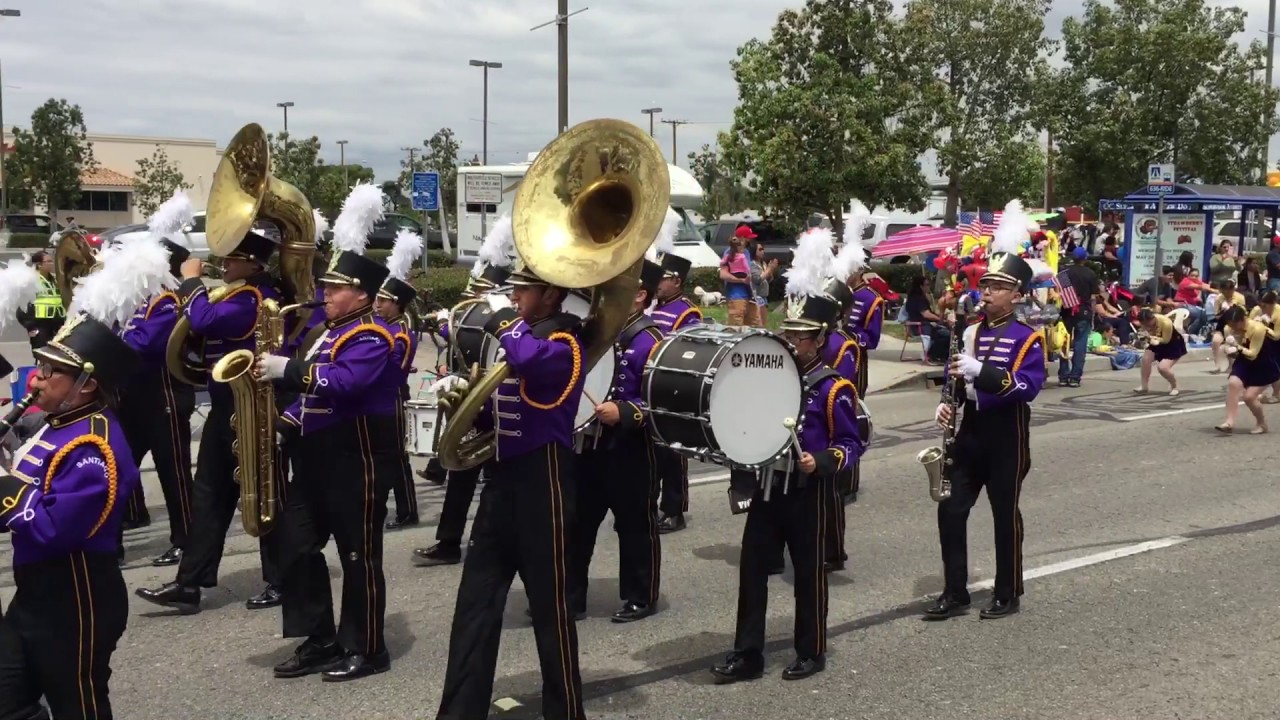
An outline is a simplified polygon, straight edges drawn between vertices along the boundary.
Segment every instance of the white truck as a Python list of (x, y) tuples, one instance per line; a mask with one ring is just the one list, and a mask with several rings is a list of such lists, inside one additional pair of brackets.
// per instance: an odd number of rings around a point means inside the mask
[[(503, 215), (511, 212), (516, 192), (536, 154), (531, 152), (527, 162), (508, 165), (482, 166), (462, 166), (457, 169), (457, 218), (456, 241), (459, 262), (465, 264), (474, 263), (488, 226)], [(695, 267), (718, 267), (720, 257), (702, 240), (689, 216), (689, 212), (702, 204), (703, 190), (695, 178), (687, 171), (677, 166), (668, 165), (671, 184), (671, 207), (684, 219), (676, 240), (675, 254), (689, 259)], [(482, 228), (482, 213), (487, 221)]]

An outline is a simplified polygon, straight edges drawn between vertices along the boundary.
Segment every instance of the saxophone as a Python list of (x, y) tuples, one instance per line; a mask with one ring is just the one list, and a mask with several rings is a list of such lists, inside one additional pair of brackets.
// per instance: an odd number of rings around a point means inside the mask
[[(953, 451), (961, 401), (962, 386), (956, 384), (962, 381), (957, 374), (948, 372), (942, 391), (942, 402), (950, 408), (950, 419), (943, 429), (942, 445), (926, 448), (917, 455), (917, 461), (925, 468), (928, 480), (930, 498), (936, 502), (942, 502), (951, 496), (952, 483), (949, 471), (954, 462)], [(963, 350), (964, 335), (967, 324), (967, 313), (963, 312), (968, 303), (968, 296), (962, 296), (957, 304), (957, 312), (947, 357), (952, 359)]]
[(313, 306), (317, 303), (303, 303), (281, 307), (274, 299), (264, 299), (259, 305), (254, 331), (255, 350), (242, 349), (228, 353), (216, 363), (210, 371), (211, 380), (229, 385), (233, 396), (234, 410), (231, 421), (236, 438), (232, 445), (238, 461), (235, 478), (240, 487), (239, 509), (245, 533), (253, 537), (261, 537), (273, 529), (277, 520), (278, 488), (276, 481), (277, 442), (275, 424), (278, 414), (274, 389), (271, 381), (256, 379), (251, 371), (258, 355), (278, 353), (285, 341), (285, 317), (298, 310)]

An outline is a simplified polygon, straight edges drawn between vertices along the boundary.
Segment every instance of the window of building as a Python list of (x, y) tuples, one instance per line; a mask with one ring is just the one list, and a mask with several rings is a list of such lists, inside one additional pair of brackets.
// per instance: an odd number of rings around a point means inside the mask
[(99, 191), (82, 191), (79, 200), (74, 209), (80, 211), (126, 212), (130, 210), (130, 192)]

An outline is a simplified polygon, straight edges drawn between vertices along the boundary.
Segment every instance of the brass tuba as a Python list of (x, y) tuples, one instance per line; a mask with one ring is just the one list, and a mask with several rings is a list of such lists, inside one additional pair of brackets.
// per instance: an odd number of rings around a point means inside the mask
[[(306, 303), (314, 298), (312, 263), (315, 252), (315, 221), (310, 202), (296, 187), (271, 175), (270, 152), (265, 131), (257, 123), (247, 125), (239, 131), (228, 145), (216, 170), (207, 208), (206, 235), (211, 255), (224, 256), (233, 251), (257, 220), (272, 221), (281, 231), (282, 240), (278, 256), (280, 281), (286, 291), (298, 303)], [(189, 319), (180, 316), (166, 347), (167, 367), (174, 377), (188, 384), (199, 386), (206, 385), (207, 372), (194, 357), (193, 347), (199, 344), (199, 339), (192, 335)], [(214, 301), (223, 296), (215, 292), (209, 298)]]
[[(512, 221), (516, 249), (526, 267), (550, 284), (569, 289), (591, 289), (592, 300), (583, 330), (586, 356), (584, 374), (611, 348), (631, 312), (644, 253), (653, 242), (666, 215), (670, 197), (670, 180), (663, 152), (651, 138), (632, 123), (601, 118), (579, 124), (556, 138), (538, 154), (516, 193)], [(440, 462), (448, 470), (470, 469), (488, 460), (496, 450), (494, 433), (477, 433), (473, 426), (479, 411), (511, 371), (506, 362), (499, 362), (472, 384), (458, 402), (440, 401), (448, 419), (437, 445)]]
[(96, 266), (95, 253), (82, 233), (74, 230), (67, 230), (61, 234), (54, 252), (55, 284), (61, 296), (64, 308), (70, 308), (77, 280), (93, 271)]

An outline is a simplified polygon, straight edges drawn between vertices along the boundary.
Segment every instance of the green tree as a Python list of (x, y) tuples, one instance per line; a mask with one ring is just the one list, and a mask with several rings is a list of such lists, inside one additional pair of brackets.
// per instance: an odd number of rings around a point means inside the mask
[(144, 216), (149, 216), (178, 189), (186, 190), (194, 187), (185, 181), (183, 174), (171, 162), (164, 148), (158, 145), (151, 157), (137, 160), (138, 169), (135, 174), (134, 203)]
[(755, 38), (740, 48), (732, 67), (740, 98), (731, 129), (718, 138), (729, 168), (748, 179), (757, 203), (768, 206), (782, 221), (802, 227), (811, 212), (825, 213), (841, 231), (843, 209), (854, 196), (868, 205), (922, 209), (929, 190), (917, 159), (931, 144), (939, 82), (912, 60), (902, 23), (894, 17), (892, 0), (807, 0), (802, 9), (782, 11), (767, 42)]
[(725, 161), (720, 150), (704, 143), (699, 151), (689, 153), (688, 158), (690, 171), (702, 187), (704, 192), (703, 202), (698, 211), (706, 221), (716, 220), (723, 215), (736, 213), (748, 208), (750, 201), (750, 194), (740, 175), (734, 173)]
[(62, 99), (49, 99), (32, 113), (30, 130), (14, 129), (14, 158), (5, 169), (21, 178), (21, 185), (30, 190), (30, 201), (46, 206), (56, 221), (58, 209), (74, 208), (80, 200), (82, 174), (97, 168), (81, 108)]
[(440, 203), (451, 222), (456, 220), (458, 154), (461, 149), (452, 129), (446, 127), (441, 129), (428, 139), (423, 141), (424, 151), (414, 155), (412, 165), (407, 157), (401, 161), (400, 186), (406, 195), (412, 188), (412, 173), (417, 172), (434, 171), (439, 173), (440, 193)]
[(346, 180), (344, 184), (344, 173), (341, 165), (326, 164), (322, 162), (318, 166), (318, 179), (308, 197), (314, 207), (322, 211), (331, 223), (335, 220), (351, 188), (360, 183), (373, 183), (375, 174), (371, 168), (361, 165), (347, 165), (346, 170)]
[(320, 156), (322, 142), (315, 136), (299, 140), (282, 133), (268, 136), (273, 165), (273, 173), (281, 179), (294, 185), (306, 196), (313, 207), (320, 210), (332, 222), (336, 217), (351, 187), (360, 182), (371, 182), (375, 179), (372, 169), (362, 165), (346, 165), (347, 182), (344, 186), (342, 166), (325, 163)]
[(937, 149), (938, 170), (947, 180), (946, 221), (955, 222), (962, 198), (970, 205), (978, 207), (1002, 207), (1011, 197), (1034, 198), (1041, 194), (1026, 195), (1029, 173), (1038, 167), (1043, 174), (1043, 155), (1033, 151), (1038, 134), (1032, 126), (1038, 83), (1048, 72), (1043, 18), (1050, 8), (1050, 0), (911, 0), (906, 9), (905, 29), (913, 61), (934, 71), (946, 88), (937, 109), (939, 114)]
[(1120, 197), (1144, 184), (1147, 165), (1152, 162), (1175, 162), (1179, 179), (1228, 184), (1259, 182), (1267, 139), (1280, 129), (1276, 109), (1280, 92), (1255, 80), (1251, 74), (1265, 65), (1265, 52), (1259, 41), (1242, 48), (1234, 38), (1245, 30), (1245, 12), (1239, 8), (1210, 6), (1205, 0), (1086, 0), (1082, 17), (1066, 19), (1062, 28), (1065, 65), (1042, 90), (1045, 100), (1053, 103), (1054, 161), (1056, 188), (1060, 200), (1096, 207), (1099, 199)]

